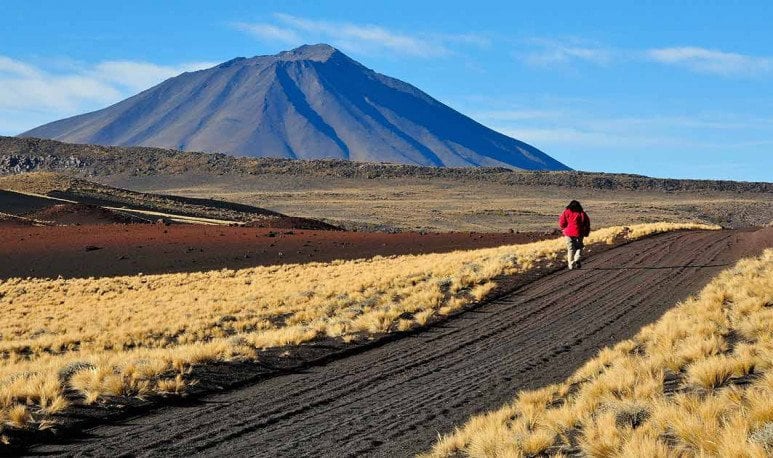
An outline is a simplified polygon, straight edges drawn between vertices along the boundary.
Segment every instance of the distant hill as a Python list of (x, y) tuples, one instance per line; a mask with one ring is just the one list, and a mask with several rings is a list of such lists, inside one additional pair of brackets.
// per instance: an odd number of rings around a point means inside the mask
[(191, 224), (226, 224), (259, 227), (297, 229), (339, 230), (338, 227), (313, 219), (289, 216), (259, 207), (218, 200), (146, 193), (117, 188), (62, 174), (43, 172), (10, 175), (0, 177), (0, 226), (38, 223), (67, 224), (98, 224), (167, 221)]
[(147, 147), (125, 147), (71, 144), (45, 139), (6, 137), (0, 136), (0, 175), (11, 175), (37, 171), (64, 172), (78, 176), (100, 176), (123, 175), (139, 176), (210, 175), (265, 175), (331, 177), (373, 179), (411, 177), (426, 179), (447, 179), (515, 185), (595, 189), (676, 192), (691, 191), (773, 193), (773, 182), (744, 182), (724, 180), (696, 180), (653, 178), (639, 175), (567, 171), (523, 171), (500, 167), (477, 167), (443, 168), (400, 164), (370, 163), (340, 160), (302, 160), (234, 157), (230, 155), (180, 151)]
[(388, 162), (432, 166), (497, 166), (529, 170), (565, 170), (569, 168), (532, 146), (494, 131), (441, 103), (408, 83), (380, 74), (367, 68), (330, 46), (321, 44), (304, 46), (275, 55), (234, 59), (209, 69), (182, 74), (105, 109), (53, 122), (25, 132), (19, 136), (55, 139), (67, 142), (125, 146), (151, 146), (190, 151), (212, 151), (244, 156), (310, 159), (328, 158), (372, 162)]

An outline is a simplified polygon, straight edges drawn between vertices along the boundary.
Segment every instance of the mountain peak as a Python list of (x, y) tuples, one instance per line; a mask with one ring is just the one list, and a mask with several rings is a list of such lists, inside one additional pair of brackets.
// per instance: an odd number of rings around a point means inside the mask
[(154, 146), (193, 151), (216, 151), (238, 155), (300, 158), (305, 159), (328, 158), (441, 166), (489, 166), (544, 170), (563, 170), (567, 167), (534, 147), (491, 130), (434, 99), (408, 83), (376, 73), (326, 43), (303, 46), (276, 54), (234, 59), (212, 68), (180, 75), (105, 109), (46, 124), (20, 135), (78, 143)]
[(289, 51), (284, 51), (276, 55), (277, 58), (281, 60), (293, 61), (302, 60), (308, 60), (321, 62), (325, 62), (337, 53), (341, 53), (337, 49), (327, 44), (316, 44), (312, 45), (303, 45)]

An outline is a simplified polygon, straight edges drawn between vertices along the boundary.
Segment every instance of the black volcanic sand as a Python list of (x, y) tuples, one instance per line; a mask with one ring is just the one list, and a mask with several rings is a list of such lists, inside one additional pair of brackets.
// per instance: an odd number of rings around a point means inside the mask
[(49, 199), (41, 197), (27, 195), (11, 191), (4, 190), (0, 190), (0, 212), (16, 215), (22, 215), (42, 210), (51, 206), (56, 203)]
[(489, 247), (530, 242), (557, 236), (543, 233), (427, 233), (406, 232), (397, 234), (242, 227), (189, 225), (137, 224), (122, 225), (115, 224), (102, 226), (2, 227), (0, 233), (0, 279), (15, 277), (88, 277), (199, 271), (227, 268), (234, 269), (267, 265), (362, 258), (383, 255), (415, 254)]
[(196, 396), (153, 410), (125, 408), (123, 418), (92, 414), (92, 427), (79, 434), (70, 430), (53, 439), (58, 440), (26, 450), (30, 454), (138, 455), (187, 456), (191, 455), (312, 456), (408, 456), (429, 448), (440, 433), (449, 433), (472, 415), (497, 408), (512, 399), (518, 390), (535, 388), (562, 381), (601, 348), (632, 336), (643, 326), (655, 320), (678, 301), (700, 290), (712, 277), (742, 257), (759, 253), (763, 248), (773, 246), (773, 229), (757, 231), (701, 231), (668, 233), (596, 252), (577, 271), (542, 269), (542, 277), (524, 284), (524, 277), (509, 278), (497, 298), (424, 329), (352, 346), (317, 344), (291, 348), (286, 359), (272, 351), (257, 365), (214, 365), (198, 369), (204, 385), (212, 389), (212, 380), (234, 383), (224, 393)]

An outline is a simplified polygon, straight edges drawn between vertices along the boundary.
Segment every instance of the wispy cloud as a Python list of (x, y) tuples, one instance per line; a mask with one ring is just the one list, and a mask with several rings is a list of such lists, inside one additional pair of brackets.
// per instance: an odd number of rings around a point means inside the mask
[(232, 24), (235, 29), (249, 34), (261, 40), (272, 41), (276, 41), (286, 43), (293, 45), (302, 42), (302, 38), (294, 29), (284, 26), (284, 27), (266, 23), (251, 23), (237, 22)]
[[(601, 131), (569, 126), (555, 126), (553, 127), (514, 127), (497, 129), (502, 133), (541, 147), (549, 151), (554, 150), (558, 151), (567, 149), (573, 150), (593, 148), (598, 149), (619, 149), (633, 146), (640, 147), (647, 147), (662, 146), (666, 144), (673, 144), (673, 139), (668, 139)], [(680, 141), (680, 146), (684, 146)]]
[(715, 74), (726, 76), (753, 76), (773, 73), (773, 58), (765, 57), (760, 57), (709, 49), (698, 47), (671, 47), (667, 48), (650, 49), (645, 53), (649, 59), (660, 63), (680, 66), (697, 72)]
[(522, 45), (515, 54), (521, 60), (530, 66), (543, 67), (570, 66), (582, 62), (600, 65), (607, 65), (631, 62), (640, 64), (653, 63), (680, 67), (698, 73), (718, 75), (728, 77), (753, 77), (773, 75), (773, 57), (748, 55), (694, 46), (686, 46), (640, 49), (627, 49), (605, 45), (575, 37), (566, 39), (544, 38), (531, 38), (523, 41)]
[[(646, 115), (620, 113), (617, 108), (605, 103), (564, 99), (549, 101), (534, 99), (527, 105), (513, 102), (510, 108), (508, 102), (501, 99), (497, 102), (484, 99), (483, 104), (494, 105), (493, 110), (465, 110), (475, 119), (487, 126), (541, 148), (548, 152), (594, 151), (600, 154), (621, 153), (628, 151), (640, 152), (645, 148), (655, 148), (677, 151), (694, 150), (707, 151), (730, 150), (763, 145), (772, 141), (773, 118), (746, 113), (711, 112), (691, 113), (669, 113)], [(471, 103), (476, 105), (482, 102), (474, 99)]]
[(16, 134), (43, 122), (103, 107), (183, 72), (209, 67), (215, 64), (207, 62), (187, 63), (169, 66), (137, 61), (106, 61), (91, 65), (79, 65), (65, 72), (58, 72), (5, 56), (0, 56), (0, 113), (0, 134)]
[(22, 77), (35, 77), (40, 72), (34, 67), (28, 64), (10, 58), (5, 56), (0, 56), (0, 77), (12, 75)]
[(489, 110), (473, 112), (470, 114), (473, 118), (494, 121), (518, 121), (556, 118), (562, 116), (562, 111), (558, 110), (546, 110), (524, 109), (511, 110)]
[(349, 52), (361, 54), (375, 54), (384, 53), (425, 58), (441, 57), (454, 54), (454, 46), (469, 46), (484, 47), (490, 45), (490, 39), (482, 34), (471, 33), (455, 34), (409, 34), (373, 24), (361, 24), (312, 19), (281, 13), (274, 13), (272, 22), (250, 23), (233, 23), (235, 29), (249, 34), (261, 40), (279, 42), (293, 46), (313, 42), (327, 42)]
[(0, 62), (0, 109), (66, 110), (74, 107), (83, 102), (106, 102), (116, 98), (121, 94), (114, 86), (104, 81), (84, 73), (51, 74), (33, 66), (7, 57), (1, 57)]
[(607, 64), (614, 58), (614, 52), (610, 49), (589, 41), (577, 38), (571, 38), (562, 40), (541, 38), (532, 38), (525, 41), (529, 49), (525, 52), (518, 53), (527, 64), (535, 66), (548, 66), (563, 65), (575, 62), (584, 61), (596, 64)]
[(91, 70), (87, 70), (86, 74), (105, 82), (123, 87), (133, 91), (144, 90), (164, 80), (184, 72), (193, 71), (211, 67), (218, 63), (212, 62), (192, 62), (171, 66), (159, 65), (147, 62), (135, 61), (106, 61), (98, 64)]
[[(559, 112), (548, 107), (538, 109), (533, 117), (520, 117), (493, 116), (504, 120), (478, 118), (483, 123), (505, 134), (536, 146), (561, 161), (581, 170), (596, 170), (638, 173), (653, 176), (741, 179), (770, 181), (771, 160), (768, 151), (773, 142), (771, 135), (773, 120), (742, 113), (733, 114), (656, 116), (649, 117), (623, 116), (600, 112), (597, 106), (590, 110), (565, 107)], [(556, 116), (545, 117), (541, 114), (555, 111)]]

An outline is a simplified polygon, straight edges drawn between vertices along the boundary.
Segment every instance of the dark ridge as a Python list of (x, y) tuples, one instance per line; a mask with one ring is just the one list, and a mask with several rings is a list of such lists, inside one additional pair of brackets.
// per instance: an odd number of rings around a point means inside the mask
[(695, 180), (654, 178), (631, 174), (617, 174), (571, 171), (554, 172), (538, 171), (516, 171), (504, 167), (456, 168), (444, 168), (388, 163), (369, 163), (341, 160), (297, 160), (270, 158), (241, 158), (219, 153), (183, 152), (177, 150), (145, 147), (119, 147), (71, 144), (35, 138), (0, 137), (0, 176), (35, 171), (66, 172), (81, 176), (133, 175), (138, 176), (196, 174), (206, 175), (279, 175), (379, 179), (412, 177), (422, 179), (452, 179), (516, 185), (594, 189), (675, 192), (695, 191), (741, 193), (773, 193), (773, 182), (748, 182), (724, 180)]

